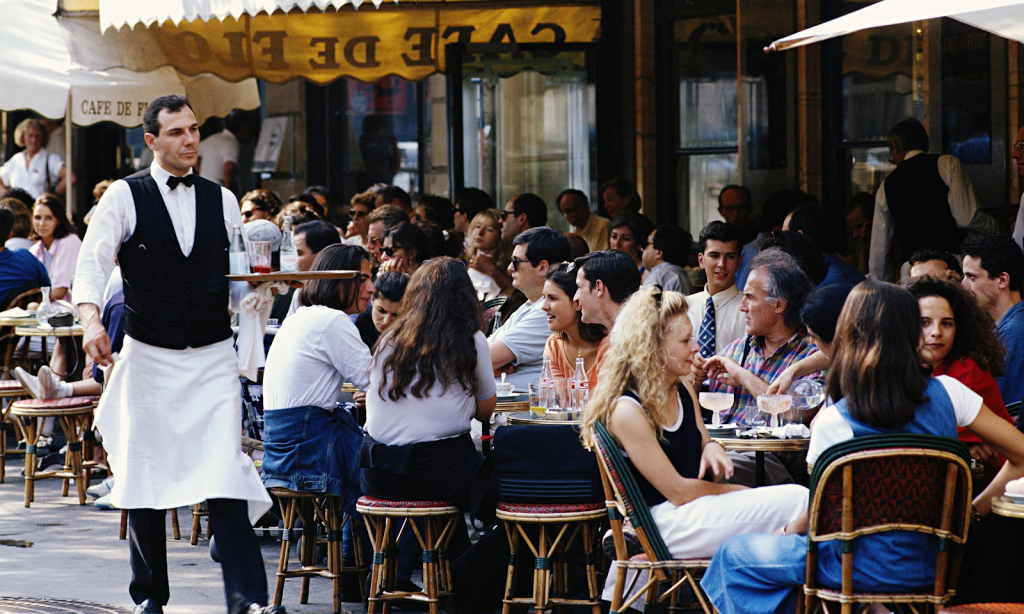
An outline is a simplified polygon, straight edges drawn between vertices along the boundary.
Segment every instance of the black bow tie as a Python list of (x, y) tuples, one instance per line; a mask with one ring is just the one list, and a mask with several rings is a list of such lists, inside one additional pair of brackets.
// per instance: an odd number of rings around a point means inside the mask
[(171, 175), (167, 180), (167, 184), (172, 192), (179, 184), (183, 184), (187, 187), (193, 187), (196, 182), (196, 175), (192, 174), (190, 174), (180, 177)]

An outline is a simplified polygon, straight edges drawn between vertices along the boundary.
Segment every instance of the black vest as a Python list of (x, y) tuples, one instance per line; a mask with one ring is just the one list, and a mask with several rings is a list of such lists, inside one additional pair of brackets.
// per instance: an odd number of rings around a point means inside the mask
[(900, 262), (906, 262), (914, 252), (925, 249), (935, 249), (958, 254), (964, 234), (958, 227), (949, 207), (948, 198), (949, 189), (938, 171), (938, 155), (918, 154), (900, 164), (884, 181), (886, 201), (894, 223), (894, 236), (900, 247)]
[(221, 187), (198, 176), (196, 183), (196, 225), (193, 249), (187, 257), (182, 253), (166, 206), (156, 183), (148, 169), (125, 179), (132, 191), (137, 220), (134, 234), (121, 246), (118, 257), (124, 280), (125, 310), (125, 332), (136, 340), (155, 346), (172, 349), (198, 348), (231, 338), (229, 310), (229, 285), (225, 276), (229, 271), (228, 249), (229, 240), (225, 231)]

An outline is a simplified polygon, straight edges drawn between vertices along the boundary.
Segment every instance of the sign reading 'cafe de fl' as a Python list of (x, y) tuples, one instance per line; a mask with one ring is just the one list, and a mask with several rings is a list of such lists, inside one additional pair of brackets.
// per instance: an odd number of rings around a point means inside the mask
[(233, 81), (255, 76), (271, 82), (281, 82), (300, 77), (323, 84), (347, 75), (370, 83), (390, 74), (417, 81), (444, 69), (444, 46), (450, 43), (536, 43), (593, 42), (600, 34), (600, 7), (589, 4), (570, 5), (487, 8), (426, 8), (404, 5), (395, 10), (362, 11), (344, 10), (321, 13), (262, 14), (235, 19), (187, 22), (150, 27), (149, 32), (157, 41), (167, 62), (188, 75), (208, 72)]

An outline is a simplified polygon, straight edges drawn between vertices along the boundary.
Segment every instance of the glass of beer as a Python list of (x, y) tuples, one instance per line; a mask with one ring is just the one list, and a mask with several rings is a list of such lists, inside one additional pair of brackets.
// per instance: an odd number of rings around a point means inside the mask
[(541, 398), (539, 384), (537, 383), (528, 383), (528, 394), (531, 416), (535, 418), (543, 418), (546, 412), (546, 408), (541, 403)]

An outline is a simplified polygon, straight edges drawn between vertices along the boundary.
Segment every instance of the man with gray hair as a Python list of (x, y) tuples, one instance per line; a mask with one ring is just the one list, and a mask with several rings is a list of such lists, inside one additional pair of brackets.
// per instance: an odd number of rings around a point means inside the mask
[(770, 248), (763, 251), (753, 259), (750, 272), (744, 288), (740, 309), (745, 315), (745, 336), (732, 342), (717, 354), (704, 361), (703, 368), (710, 380), (709, 390), (713, 392), (731, 392), (735, 394), (735, 401), (731, 409), (723, 412), (722, 423), (738, 422), (746, 424), (748, 407), (756, 411), (756, 396), (764, 393), (775, 378), (790, 365), (818, 350), (800, 321), (800, 311), (808, 295), (814, 287), (810, 279), (802, 272), (793, 257), (778, 248)]

